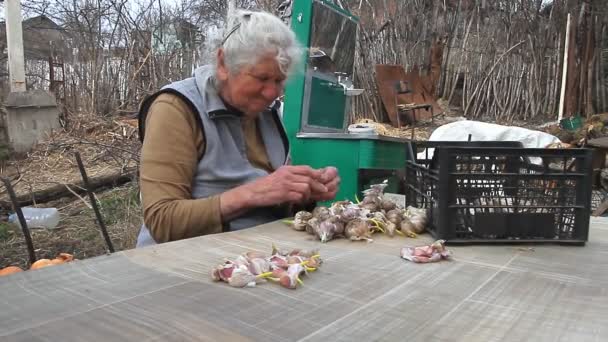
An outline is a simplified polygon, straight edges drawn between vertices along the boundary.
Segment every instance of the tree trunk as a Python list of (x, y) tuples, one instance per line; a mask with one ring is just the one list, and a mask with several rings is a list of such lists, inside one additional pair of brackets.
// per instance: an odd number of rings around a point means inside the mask
[[(20, 206), (28, 206), (34, 204), (44, 203), (64, 197), (73, 196), (73, 193), (68, 188), (77, 193), (82, 194), (87, 193), (82, 182), (72, 183), (74, 184), (59, 184), (55, 186), (28, 194), (18, 196), (17, 200)], [(137, 174), (135, 170), (131, 170), (125, 173), (117, 173), (109, 175), (90, 178), (89, 183), (92, 192), (104, 188), (110, 188), (122, 185), (131, 181), (135, 178)], [(12, 202), (5, 200), (0, 200), (0, 208), (7, 210), (12, 210)]]

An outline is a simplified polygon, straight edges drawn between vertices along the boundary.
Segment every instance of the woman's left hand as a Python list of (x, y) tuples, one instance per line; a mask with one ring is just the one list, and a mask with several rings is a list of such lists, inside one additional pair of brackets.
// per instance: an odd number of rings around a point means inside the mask
[(338, 170), (334, 167), (327, 167), (322, 170), (321, 177), (317, 180), (321, 183), (326, 186), (327, 190), (326, 192), (311, 192), (311, 199), (317, 201), (324, 201), (333, 200), (338, 192), (340, 182), (340, 178), (338, 174)]

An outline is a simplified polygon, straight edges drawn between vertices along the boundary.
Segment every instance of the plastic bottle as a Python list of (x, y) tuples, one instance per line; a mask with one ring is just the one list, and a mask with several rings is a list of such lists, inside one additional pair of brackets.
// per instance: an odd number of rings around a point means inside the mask
[[(41, 208), (23, 207), (22, 211), (26, 221), (28, 228), (43, 228), (52, 229), (58, 225), (60, 217), (57, 208)], [(16, 213), (12, 213), (8, 218), (9, 222), (14, 223), (20, 226), (20, 224)]]

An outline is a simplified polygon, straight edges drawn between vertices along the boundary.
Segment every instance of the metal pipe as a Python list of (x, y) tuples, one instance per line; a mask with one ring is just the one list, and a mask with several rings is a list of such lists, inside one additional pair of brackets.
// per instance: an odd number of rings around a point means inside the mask
[(82, 178), (85, 189), (89, 197), (91, 204), (96, 216), (97, 221), (109, 250), (112, 254), (115, 250), (109, 236), (102, 216), (93, 193), (91, 189), (87, 174), (82, 161), (80, 154), (78, 152), (74, 152), (76, 159)]

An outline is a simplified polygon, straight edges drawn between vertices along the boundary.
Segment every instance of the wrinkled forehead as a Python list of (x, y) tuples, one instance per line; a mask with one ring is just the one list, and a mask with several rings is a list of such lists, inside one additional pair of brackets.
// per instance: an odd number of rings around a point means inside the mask
[(241, 73), (247, 73), (270, 78), (279, 79), (283, 79), (287, 76), (282, 72), (278, 62), (276, 58), (276, 54), (270, 53), (261, 56), (257, 61), (251, 64), (246, 65), (241, 68)]

